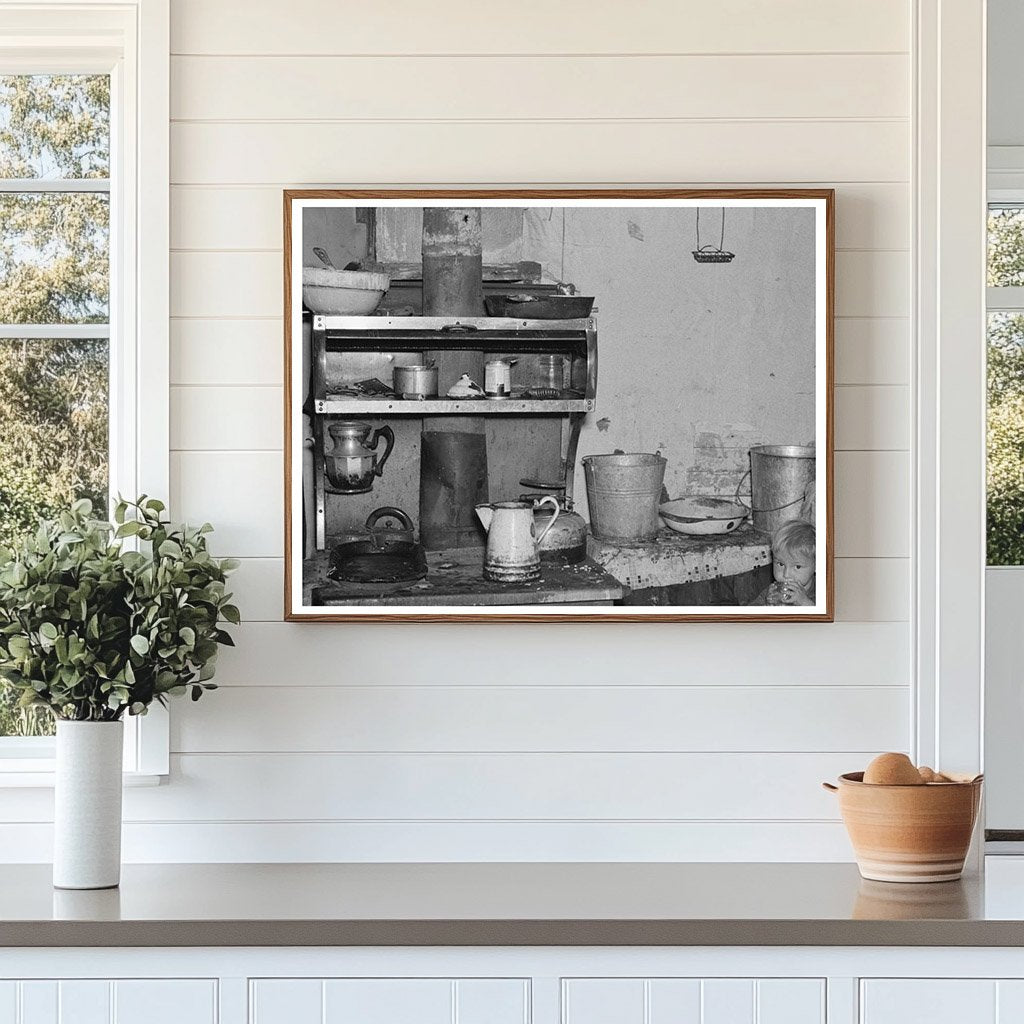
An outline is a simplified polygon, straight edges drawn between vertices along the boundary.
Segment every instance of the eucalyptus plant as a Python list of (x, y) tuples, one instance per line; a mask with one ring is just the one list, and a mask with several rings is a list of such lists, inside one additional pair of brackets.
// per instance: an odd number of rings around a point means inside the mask
[(226, 591), (227, 574), (238, 566), (237, 559), (215, 559), (207, 549), (206, 536), (213, 526), (172, 525), (164, 516), (164, 503), (144, 495), (135, 501), (119, 500), (111, 523), (93, 518), (91, 502), (80, 500), (51, 520), (41, 520), (36, 531), (23, 537), (12, 549), (0, 548), (0, 677), (21, 692), (21, 707), (47, 706), (57, 718), (79, 721), (117, 721), (126, 713), (143, 715), (154, 700), (166, 706), (168, 696), (190, 694), (193, 701), (215, 686), (212, 682), (219, 645), (234, 645), (222, 622), (239, 623), (239, 612)]

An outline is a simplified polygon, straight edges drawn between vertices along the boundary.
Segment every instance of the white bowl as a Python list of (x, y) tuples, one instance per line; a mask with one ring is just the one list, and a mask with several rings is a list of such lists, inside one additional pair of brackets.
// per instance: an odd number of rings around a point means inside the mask
[(303, 271), (303, 302), (313, 313), (323, 315), (367, 315), (375, 310), (390, 285), (389, 274), (363, 271), (344, 271), (327, 268), (305, 267)]
[(688, 535), (722, 535), (734, 531), (747, 517), (749, 510), (742, 505), (722, 499), (708, 497), (690, 496), (664, 503), (659, 506), (659, 515), (668, 528), (678, 533)]

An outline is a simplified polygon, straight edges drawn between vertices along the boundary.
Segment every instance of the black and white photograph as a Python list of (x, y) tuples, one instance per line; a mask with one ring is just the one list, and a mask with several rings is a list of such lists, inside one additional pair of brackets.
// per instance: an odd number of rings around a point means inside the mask
[(824, 190), (470, 192), (296, 191), (285, 192), (286, 390), (286, 592), (290, 619), (670, 620), (686, 619), (831, 621), (832, 191)]

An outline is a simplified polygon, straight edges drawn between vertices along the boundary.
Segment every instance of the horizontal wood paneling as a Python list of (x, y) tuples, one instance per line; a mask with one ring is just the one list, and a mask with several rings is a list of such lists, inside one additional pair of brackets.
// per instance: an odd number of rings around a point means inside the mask
[[(645, 687), (641, 685), (593, 687), (548, 685), (541, 687), (306, 686), (289, 689), (287, 714), (281, 714), (281, 691), (265, 687), (224, 687), (198, 703), (179, 706), (173, 718), (171, 752), (502, 752), (613, 752), (842, 751), (899, 748), (908, 729), (909, 691), (895, 687), (740, 687), (715, 681), (705, 686)], [(775, 716), (779, 706), (786, 707), (786, 716)], [(706, 723), (718, 723), (712, 734)]]
[(909, 20), (905, 10), (894, 11), (892, 0), (867, 0), (822, 6), (819, 0), (789, 0), (784, 9), (755, 0), (723, 0), (711, 6), (681, 5), (674, 0), (656, 0), (637, 5), (569, 0), (554, 7), (542, 0), (525, 0), (516, 7), (514, 17), (482, 17), (479, 5), (471, 0), (447, 0), (441, 5), (426, 6), (414, 0), (392, 0), (386, 8), (339, 6), (331, 0), (304, 0), (284, 6), (277, 0), (251, 0), (241, 12), (236, 0), (174, 0), (171, 22), (172, 53), (478, 54), (814, 52), (906, 51), (909, 46)]
[(910, 313), (910, 253), (906, 251), (837, 251), (835, 258), (835, 312), (838, 317), (907, 317)]
[(836, 621), (856, 622), (908, 621), (910, 617), (911, 564), (909, 558), (867, 558), (845, 557), (835, 559)]
[(818, 119), (905, 117), (909, 100), (909, 66), (905, 54), (862, 54), (848, 55), (752, 55), (539, 57), (535, 56), (353, 57), (175, 57), (171, 65), (171, 115), (173, 120), (288, 120), (300, 115), (303, 120), (405, 120), (416, 119), (543, 120), (555, 118), (615, 118), (619, 119), (800, 117)]
[[(283, 448), (282, 431), (283, 390), (279, 387), (257, 386), (211, 386), (171, 387), (171, 448), (177, 450), (276, 450)], [(905, 387), (848, 386), (837, 389), (835, 397), (836, 450), (907, 450), (909, 446), (909, 389)]]
[[(173, 249), (208, 249), (212, 250), (263, 249), (282, 250), (282, 186), (238, 186), (220, 187), (212, 185), (176, 185), (171, 189), (171, 245)], [(836, 243), (839, 248), (866, 249), (905, 249), (909, 247), (909, 186), (899, 183), (846, 183), (836, 189)], [(832, 187), (833, 181), (805, 182), (791, 187), (819, 188)], [(763, 187), (786, 188), (786, 182), (774, 182)]]
[(260, 621), (281, 622), (284, 611), (284, 562), (283, 558), (246, 558), (241, 560), (241, 565), (229, 578), (229, 588), (235, 595), (245, 621), (256, 622)]
[[(874, 749), (905, 747), (909, 735), (911, 662), (909, 389), (911, 385), (910, 4), (890, 0), (759, 2), (542, 5), (532, 0), (498, 24), (465, 0), (355, 7), (328, 0), (175, 0), (172, 6), (173, 69), (172, 180), (172, 512), (216, 524), (213, 550), (246, 558), (232, 583), (246, 619), (217, 667), (222, 689), (173, 712), (172, 784), (126, 794), (125, 858), (132, 860), (850, 859), (835, 803), (816, 783), (865, 764)], [(620, 184), (625, 182), (837, 187), (837, 312), (836, 395), (836, 624), (620, 624), (564, 626), (340, 626), (282, 623), (282, 187), (342, 184)], [(50, 826), (0, 827), (0, 860), (49, 857)], [(0, 819), (45, 823), (53, 813), (51, 793), (13, 790)]]
[(869, 762), (874, 752), (747, 754), (742, 753), (474, 754), (433, 753), (401, 754), (187, 754), (171, 756), (175, 786), (125, 792), (125, 820), (359, 820), (648, 819), (832, 819), (838, 814), (834, 796), (820, 789), (819, 782)]
[[(836, 620), (842, 622), (871, 622), (904, 621), (909, 618), (910, 563), (908, 559), (890, 558), (838, 558), (835, 563), (836, 585)], [(283, 615), (283, 558), (244, 558), (240, 569), (231, 579), (231, 588), (235, 593), (244, 620), (250, 622), (279, 622)]]
[(835, 455), (835, 545), (837, 554), (852, 557), (876, 557), (905, 558), (910, 556), (910, 515), (911, 503), (909, 454), (900, 452), (842, 452)]
[(906, 686), (910, 677), (909, 632), (904, 623), (840, 623), (819, 627), (796, 623), (759, 624), (729, 623), (518, 625), (513, 628), (499, 624), (447, 625), (380, 624), (372, 626), (277, 622), (245, 623), (234, 631), (238, 648), (221, 650), (216, 681), (221, 683), (286, 687), (311, 682), (340, 686), (409, 683), (420, 685), (524, 685), (524, 677), (542, 687), (552, 680), (564, 685), (704, 685), (719, 680), (738, 685), (870, 685)]
[(746, 184), (752, 181), (906, 182), (909, 175), (908, 123), (898, 121), (751, 121), (743, 122), (498, 122), (318, 123), (176, 123), (171, 126), (171, 181), (175, 184), (272, 184), (388, 183), (409, 185), (432, 183), (571, 183), (673, 182)]
[(247, 450), (252, 451), (283, 450), (283, 418), (284, 396), (281, 386), (206, 386), (202, 387), (174, 387), (170, 388), (171, 448), (175, 450)]
[[(218, 528), (211, 546), (220, 553), (243, 557), (270, 557), (283, 555), (283, 455), (278, 452), (187, 451), (171, 453), (171, 486), (174, 514), (184, 519), (214, 522)], [(906, 452), (836, 452), (835, 553), (841, 557), (909, 557), (910, 459)]]
[[(488, 820), (480, 822), (374, 822), (354, 821), (170, 822), (154, 821), (126, 823), (123, 830), (123, 857), (129, 863), (373, 862), (400, 861), (474, 862), (479, 861), (704, 861), (747, 862), (754, 861), (840, 862), (851, 860), (849, 840), (841, 821), (619, 822), (497, 822)], [(0, 824), (0, 864), (52, 861), (52, 823)]]
[[(283, 262), (279, 253), (264, 251), (221, 252), (207, 251), (172, 252), (171, 312), (173, 316), (234, 318), (247, 316), (280, 317), (283, 313)], [(871, 316), (906, 317), (909, 313), (910, 291), (910, 258), (906, 251), (871, 251), (853, 250), (836, 253), (836, 314), (845, 317), (864, 317)]]
[(213, 320), (172, 320), (170, 327), (170, 385), (274, 385), (281, 387), (283, 383), (284, 349), (283, 322), (278, 318), (269, 319)]
[(171, 514), (181, 520), (200, 523), (207, 521), (214, 523), (217, 529), (210, 536), (210, 549), (221, 555), (232, 554), (253, 557), (283, 556), (283, 456), (281, 452), (172, 452), (170, 462)]
[(283, 258), (277, 253), (243, 251), (239, 252), (205, 252), (171, 253), (171, 272), (170, 305), (172, 316), (209, 317), (283, 317)]
[(888, 385), (910, 384), (911, 344), (910, 321), (905, 318), (863, 318), (838, 318), (835, 323), (835, 375), (837, 384), (874, 384)]
[(835, 389), (835, 449), (841, 451), (895, 450), (910, 450), (911, 400), (910, 388), (905, 386), (842, 386)]

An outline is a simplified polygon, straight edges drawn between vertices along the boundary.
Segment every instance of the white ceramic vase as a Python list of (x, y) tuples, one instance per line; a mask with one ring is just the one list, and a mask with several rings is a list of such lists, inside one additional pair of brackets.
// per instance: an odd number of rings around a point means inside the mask
[(58, 888), (75, 889), (111, 888), (119, 885), (121, 853), (123, 722), (58, 721), (56, 728), (56, 769), (53, 885)]

